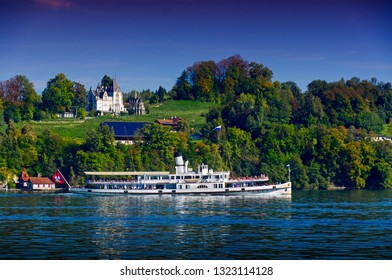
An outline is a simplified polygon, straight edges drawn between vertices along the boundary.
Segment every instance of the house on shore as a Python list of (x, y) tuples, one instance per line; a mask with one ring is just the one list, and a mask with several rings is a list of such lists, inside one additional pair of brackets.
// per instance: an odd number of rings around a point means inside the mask
[(28, 190), (55, 190), (55, 184), (50, 178), (46, 177), (30, 177), (25, 169), (24, 169), (19, 177), (18, 188)]

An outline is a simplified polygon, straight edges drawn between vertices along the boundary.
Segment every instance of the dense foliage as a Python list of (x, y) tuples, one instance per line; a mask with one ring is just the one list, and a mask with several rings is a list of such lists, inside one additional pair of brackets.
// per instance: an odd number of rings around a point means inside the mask
[[(48, 130), (38, 134), (27, 124), (17, 127), (15, 123), (41, 118), (74, 107), (84, 107), (86, 92), (82, 84), (70, 81), (62, 73), (50, 80), (41, 96), (35, 92), (33, 84), (24, 76), (16, 76), (0, 83), (0, 125), (6, 127), (0, 137), (0, 181), (10, 182), (13, 176), (26, 167), (31, 174), (51, 175), (56, 168), (61, 168), (73, 183), (81, 182), (83, 170), (174, 170), (173, 153), (176, 149), (182, 152), (194, 169), (199, 162), (207, 163), (215, 170), (224, 169), (229, 170), (236, 176), (249, 176), (262, 173), (269, 175), (271, 180), (277, 182), (287, 180), (287, 164), (291, 166), (291, 177), (295, 188), (327, 188), (331, 186), (342, 186), (350, 188), (392, 188), (392, 141), (375, 141), (375, 136), (382, 133), (392, 135), (392, 90), (391, 83), (378, 82), (374, 77), (369, 81), (356, 78), (328, 83), (322, 80), (316, 80), (310, 83), (304, 93), (294, 82), (284, 82), (272, 81), (273, 72), (262, 64), (246, 61), (237, 55), (217, 62), (211, 61), (197, 62), (181, 73), (172, 89), (167, 92), (161, 87), (155, 92), (147, 90), (140, 93), (151, 104), (163, 102), (166, 98), (214, 102), (215, 106), (205, 115), (206, 123), (199, 132), (203, 135), (201, 141), (190, 140), (193, 131), (185, 121), (180, 132), (175, 133), (157, 124), (146, 125), (139, 133), (134, 145), (127, 146), (115, 143), (113, 133), (108, 127), (100, 126), (88, 132), (83, 144), (65, 140)], [(110, 77), (105, 76), (101, 83), (110, 83)]]

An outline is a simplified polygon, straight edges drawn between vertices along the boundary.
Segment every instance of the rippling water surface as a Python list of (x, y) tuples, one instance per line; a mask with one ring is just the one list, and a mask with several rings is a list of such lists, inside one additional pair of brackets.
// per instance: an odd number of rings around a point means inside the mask
[(392, 259), (392, 191), (296, 191), (290, 199), (265, 199), (259, 196), (133, 196), (99, 197), (70, 194), (10, 194), (0, 193), (0, 259), (7, 259)]

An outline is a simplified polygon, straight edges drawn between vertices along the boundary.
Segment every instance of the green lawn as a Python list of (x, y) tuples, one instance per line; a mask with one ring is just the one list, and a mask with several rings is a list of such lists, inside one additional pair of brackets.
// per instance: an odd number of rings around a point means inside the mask
[(189, 123), (190, 127), (199, 130), (204, 123), (205, 125), (205, 115), (214, 104), (209, 102), (185, 101), (168, 100), (163, 104), (150, 107), (150, 113), (142, 116), (120, 116), (122, 117), (105, 116), (83, 120), (70, 120), (66, 119), (50, 120), (39, 122), (29, 122), (35, 129), (37, 133), (39, 133), (46, 129), (48, 129), (66, 139), (70, 139), (82, 142), (88, 130), (98, 127), (103, 121), (141, 121), (152, 122), (159, 118), (168, 118), (176, 116), (181, 118)]

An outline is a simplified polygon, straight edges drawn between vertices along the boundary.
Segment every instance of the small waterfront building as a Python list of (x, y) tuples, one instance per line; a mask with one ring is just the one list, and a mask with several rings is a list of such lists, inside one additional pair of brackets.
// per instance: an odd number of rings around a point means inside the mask
[(46, 177), (30, 177), (30, 179), (28, 183), (28, 189), (33, 190), (54, 190), (55, 188), (55, 184), (50, 178)]
[(22, 189), (33, 190), (54, 190), (55, 188), (55, 184), (50, 178), (46, 177), (30, 177), (27, 172), (25, 168), (19, 177), (18, 187)]
[(102, 113), (108, 113), (118, 115), (122, 112), (126, 112), (126, 110), (123, 101), (123, 94), (116, 80), (114, 79), (111, 86), (108, 88), (103, 86), (99, 84), (95, 90), (90, 89), (87, 96), (87, 101), (86, 112), (95, 111)]

